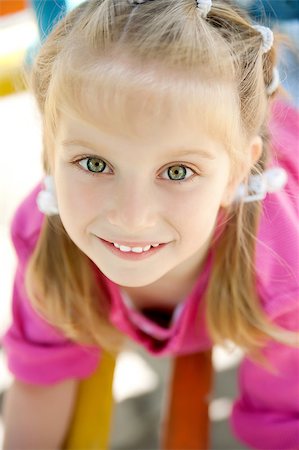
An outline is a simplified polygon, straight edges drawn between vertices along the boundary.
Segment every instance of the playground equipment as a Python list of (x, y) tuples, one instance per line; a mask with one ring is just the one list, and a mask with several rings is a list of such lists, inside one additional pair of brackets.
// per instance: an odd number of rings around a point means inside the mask
[(108, 449), (113, 402), (112, 391), (112, 386), (115, 363), (115, 358), (104, 351), (100, 364), (95, 373), (90, 377), (80, 382), (77, 397), (75, 409), (71, 425), (63, 447), (66, 450), (101, 450)]
[[(209, 432), (210, 428), (208, 410), (210, 393), (212, 388), (213, 372), (211, 358), (211, 351), (174, 357), (165, 418), (162, 422), (162, 437), (161, 450), (207, 450), (209, 446)], [(89, 378), (80, 382), (73, 419), (63, 448), (65, 450), (108, 450), (113, 406), (112, 386), (115, 363), (114, 357), (104, 351), (99, 367), (96, 372)]]
[[(67, 7), (67, 3), (63, 0), (0, 0), (0, 38), (3, 43), (0, 47), (0, 96), (6, 95), (26, 89), (24, 78), (25, 71), (30, 68), (33, 59), (39, 47), (53, 27), (65, 14)], [(35, 14), (38, 33), (34, 36), (32, 30), (34, 23), (28, 24), (26, 31), (21, 30), (26, 24), (22, 23), (22, 14), (30, 9)], [(71, 8), (76, 4), (74, 0), (69, 0)], [(27, 39), (28, 33), (33, 35), (31, 41)], [(24, 22), (28, 21), (28, 17), (23, 14)], [(18, 38), (17, 33), (22, 35), (22, 38)], [(32, 28), (28, 32), (28, 26)]]
[(8, 0), (1, 0), (0, 3), (0, 16), (3, 16), (16, 13), (25, 9), (27, 5), (27, 4), (26, 0), (12, 0), (14, 1)]
[(14, 45), (12, 33), (17, 23), (19, 23), (21, 14), (26, 10), (28, 6), (26, 0), (0, 0), (0, 95), (6, 95), (25, 88), (22, 77), (22, 71), (23, 63), (27, 48), (20, 44)]

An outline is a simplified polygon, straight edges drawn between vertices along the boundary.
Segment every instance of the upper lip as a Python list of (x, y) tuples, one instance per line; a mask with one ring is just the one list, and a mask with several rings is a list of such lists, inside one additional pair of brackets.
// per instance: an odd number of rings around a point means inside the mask
[(133, 242), (118, 240), (109, 240), (101, 238), (107, 242), (114, 243), (116, 243), (122, 246), (125, 246), (133, 248), (134, 247), (145, 247), (149, 245), (152, 245), (163, 244), (163, 242), (150, 241), (144, 242)]

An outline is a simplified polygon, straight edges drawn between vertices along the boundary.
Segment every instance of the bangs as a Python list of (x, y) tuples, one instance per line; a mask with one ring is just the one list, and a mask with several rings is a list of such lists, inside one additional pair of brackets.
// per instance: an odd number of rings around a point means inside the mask
[(230, 153), (235, 153), (240, 144), (240, 114), (237, 94), (231, 82), (217, 80), (204, 74), (165, 69), (156, 63), (141, 66), (136, 60), (130, 60), (115, 56), (111, 58), (98, 58), (96, 63), (79, 66), (73, 61), (63, 65), (60, 70), (54, 71), (50, 87), (50, 92), (48, 106), (50, 110), (46, 115), (57, 119), (60, 111), (76, 117), (108, 132), (117, 132), (134, 139), (135, 136), (146, 138), (148, 134), (154, 134), (156, 127), (160, 127), (171, 119), (177, 123), (197, 128), (212, 137), (222, 142)]

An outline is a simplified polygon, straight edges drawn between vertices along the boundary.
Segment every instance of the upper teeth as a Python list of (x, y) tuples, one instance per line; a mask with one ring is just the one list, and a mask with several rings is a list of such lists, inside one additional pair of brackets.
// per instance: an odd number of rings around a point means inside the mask
[(124, 252), (131, 252), (140, 253), (148, 251), (151, 247), (151, 246), (156, 247), (160, 246), (157, 244), (148, 245), (142, 248), (143, 247), (133, 247), (133, 248), (126, 246), (121, 245), (117, 243), (113, 243), (114, 246)]

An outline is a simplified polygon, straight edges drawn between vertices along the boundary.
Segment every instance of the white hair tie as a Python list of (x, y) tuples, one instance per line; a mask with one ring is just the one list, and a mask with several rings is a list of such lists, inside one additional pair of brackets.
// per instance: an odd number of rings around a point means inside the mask
[(261, 175), (252, 175), (249, 177), (248, 184), (243, 183), (239, 186), (235, 196), (234, 200), (238, 202), (248, 203), (250, 202), (263, 200), (266, 197), (267, 193), (271, 193), (276, 192), (280, 190), (284, 187), (287, 182), (288, 177), (287, 173), (283, 168), (279, 167), (274, 167), (267, 170)]
[(212, 0), (197, 0), (197, 7), (199, 10), (201, 14), (201, 17), (206, 18), (211, 9), (212, 5)]
[(58, 215), (59, 213), (54, 184), (54, 180), (52, 176), (45, 176), (44, 183), (45, 189), (41, 190), (37, 196), (36, 201), (39, 210), (46, 215)]
[(262, 35), (263, 41), (262, 48), (262, 52), (265, 53), (266, 53), (272, 48), (274, 40), (274, 36), (272, 31), (270, 28), (260, 25), (253, 25), (253, 28)]

